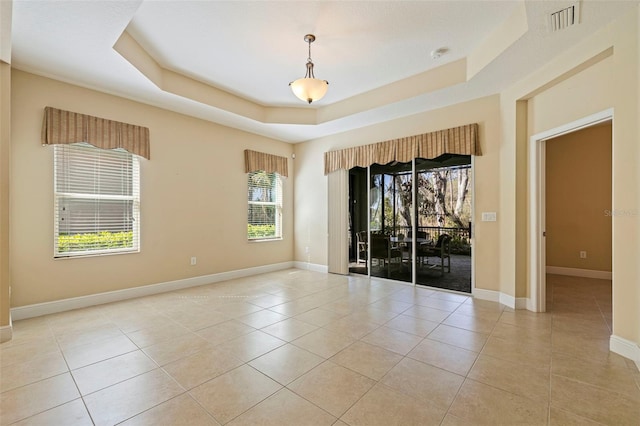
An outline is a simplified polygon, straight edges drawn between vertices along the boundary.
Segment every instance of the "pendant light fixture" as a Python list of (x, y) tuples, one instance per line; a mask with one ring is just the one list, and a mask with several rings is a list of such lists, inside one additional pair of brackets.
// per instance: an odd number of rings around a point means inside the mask
[(297, 79), (289, 84), (294, 94), (301, 100), (306, 101), (310, 104), (314, 101), (320, 100), (327, 93), (328, 81), (315, 78), (313, 69), (314, 65), (311, 58), (311, 43), (315, 41), (316, 37), (312, 34), (308, 34), (304, 36), (304, 41), (308, 43), (309, 49), (309, 54), (306, 66), (306, 73), (304, 78)]

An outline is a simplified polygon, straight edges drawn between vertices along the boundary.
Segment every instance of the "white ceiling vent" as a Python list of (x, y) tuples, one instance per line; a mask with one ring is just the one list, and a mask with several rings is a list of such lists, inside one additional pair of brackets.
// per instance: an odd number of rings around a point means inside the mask
[(549, 16), (549, 24), (550, 32), (554, 32), (562, 30), (577, 24), (580, 22), (580, 3), (578, 2), (568, 7), (562, 9), (551, 13)]

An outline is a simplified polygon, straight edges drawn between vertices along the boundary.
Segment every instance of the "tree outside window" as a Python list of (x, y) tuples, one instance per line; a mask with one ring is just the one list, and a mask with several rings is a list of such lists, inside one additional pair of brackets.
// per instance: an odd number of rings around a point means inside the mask
[(248, 240), (282, 239), (282, 178), (277, 172), (269, 173), (262, 171), (256, 171), (248, 174)]

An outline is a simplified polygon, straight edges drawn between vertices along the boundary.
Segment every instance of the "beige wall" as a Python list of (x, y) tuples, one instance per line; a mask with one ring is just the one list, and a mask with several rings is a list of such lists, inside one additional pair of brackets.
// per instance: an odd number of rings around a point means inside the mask
[(10, 146), (11, 136), (10, 132), (11, 108), (11, 66), (0, 60), (0, 328), (10, 325), (10, 275), (9, 268), (10, 264), (9, 255), (9, 215), (10, 207), (9, 203), (10, 153)]
[[(611, 193), (611, 138), (612, 124), (608, 123), (591, 127), (555, 138), (546, 141), (546, 265), (601, 271), (611, 271), (612, 248)], [(583, 259), (579, 256), (579, 251), (587, 251), (587, 257)]]
[[(640, 324), (640, 289), (636, 289), (636, 301), (635, 305), (636, 317), (636, 322)], [(640, 149), (637, 149), (635, 165), (637, 182), (640, 182)], [(636, 47), (637, 67), (636, 72), (637, 80), (640, 80), (640, 43), (637, 43)], [(640, 137), (640, 105), (638, 103), (636, 113), (636, 135)], [(640, 33), (640, 10), (639, 10), (636, 17), (636, 37), (638, 37), (638, 33)], [(636, 331), (636, 336), (635, 341), (636, 345), (640, 350), (640, 325), (638, 325)], [(636, 218), (636, 241), (640, 241), (640, 226), (637, 222), (640, 218)], [(640, 281), (640, 262), (636, 262), (636, 274), (637, 282)], [(640, 99), (640, 84), (636, 84), (636, 99)], [(640, 199), (636, 203), (637, 211), (640, 211)], [(640, 356), (636, 360), (636, 364), (640, 370)], [(640, 254), (640, 248), (637, 248), (636, 254)], [(640, 198), (640, 194), (636, 195)]]
[[(323, 152), (476, 122), (480, 123), (483, 156), (475, 158), (475, 225), (474, 259), (476, 270), (475, 286), (518, 298), (530, 297), (527, 225), (529, 221), (527, 147), (531, 136), (609, 108), (614, 109), (612, 165), (612, 210), (637, 213), (614, 216), (612, 237), (614, 289), (613, 294), (613, 333), (618, 336), (640, 344), (640, 238), (638, 210), (640, 205), (639, 72), (640, 44), (638, 40), (639, 15), (637, 9), (537, 69), (522, 80), (503, 90), (500, 94), (292, 146), (159, 109), (16, 71), (12, 74), (11, 161), (10, 188), (11, 276), (16, 306), (291, 260), (327, 265), (327, 180), (323, 173)], [(152, 159), (142, 164), (142, 250), (141, 254), (54, 261), (52, 257), (52, 172), (50, 148), (40, 147), (39, 136), (43, 108), (47, 105), (149, 126), (152, 138)], [(246, 178), (242, 172), (242, 151), (245, 147), (285, 155), (296, 153), (285, 189), (285, 241), (272, 243), (250, 244), (245, 241)], [(479, 222), (482, 211), (497, 211), (498, 222)], [(189, 266), (189, 256), (198, 256), (198, 266)], [(4, 297), (9, 288), (3, 280), (0, 295)], [(291, 224), (295, 210), (295, 227)]]
[[(131, 101), (14, 70), (12, 77), (11, 238), (13, 306), (19, 306), (259, 266), (291, 261), (293, 257), (293, 166), (284, 187), (284, 240), (275, 242), (249, 243), (246, 238), (246, 193), (247, 178), (244, 172), (244, 148), (290, 157), (293, 150), (291, 145)], [(52, 148), (40, 145), (40, 130), (45, 105), (149, 127), (151, 138), (151, 160), (141, 160), (141, 253), (134, 254), (53, 260), (53, 189)], [(190, 256), (197, 256), (197, 265), (190, 266)]]
[[(501, 116), (504, 141), (500, 165), (503, 182), (515, 177), (519, 173), (527, 173), (527, 159), (516, 155), (516, 147), (527, 144), (531, 136), (612, 108), (614, 112), (612, 152), (612, 210), (637, 212), (640, 189), (638, 174), (638, 59), (638, 8), (634, 12), (619, 19), (534, 72), (529, 76), (501, 93)], [(612, 239), (613, 263), (613, 334), (636, 343), (640, 342), (640, 310), (637, 284), (640, 280), (637, 261), (640, 257), (638, 214), (612, 216), (613, 228)], [(528, 254), (517, 248), (517, 224), (529, 219), (529, 206), (516, 208), (516, 184), (501, 193), (501, 208), (505, 209), (500, 227), (501, 259), (508, 259), (513, 251), (518, 259)], [(526, 277), (516, 271), (515, 262), (506, 261), (500, 263), (500, 277), (505, 287), (511, 287), (517, 297), (528, 297), (532, 288)], [(527, 122), (517, 124), (516, 104), (526, 100)], [(523, 126), (527, 126), (527, 138), (517, 137)]]
[[(613, 172), (612, 210), (638, 212), (640, 188), (638, 174), (640, 155), (638, 148), (638, 61), (640, 57), (638, 42), (639, 15), (636, 8), (634, 13), (626, 15), (548, 63), (494, 97), (485, 98), (296, 145), (296, 193), (295, 259), (326, 265), (327, 218), (326, 214), (327, 182), (322, 173), (324, 151), (365, 144), (445, 128), (476, 121), (481, 123), (484, 156), (476, 158), (475, 179), (476, 184), (475, 205), (476, 238), (474, 247), (477, 288), (501, 291), (504, 295), (515, 297), (517, 304), (531, 296), (528, 230), (529, 212), (528, 193), (528, 147), (531, 136), (608, 109), (614, 109), (612, 166)], [(640, 280), (640, 271), (637, 260), (640, 256), (638, 215), (613, 216), (613, 318), (614, 334), (633, 342), (640, 343), (640, 296), (637, 284)], [(479, 222), (478, 218), (482, 211), (496, 211), (498, 219), (495, 223)]]
[[(480, 124), (480, 139), (483, 156), (474, 157), (474, 231), (475, 235), (473, 260), (476, 266), (475, 284), (479, 288), (498, 291), (498, 222), (480, 222), (481, 212), (494, 212), (498, 209), (500, 181), (499, 176), (499, 151), (501, 142), (499, 134), (499, 96), (491, 96), (460, 104), (328, 137), (295, 145), (296, 160), (295, 211), (296, 217), (295, 232), (295, 260), (323, 265), (327, 265), (327, 178), (323, 173), (323, 156), (325, 151), (366, 144), (448, 128), (476, 122)], [(309, 246), (309, 253), (304, 252)]]

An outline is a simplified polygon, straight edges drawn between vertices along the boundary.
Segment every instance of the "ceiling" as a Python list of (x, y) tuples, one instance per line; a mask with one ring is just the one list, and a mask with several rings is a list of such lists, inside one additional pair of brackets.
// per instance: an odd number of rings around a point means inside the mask
[[(117, 1), (13, 0), (10, 61), (15, 68), (292, 143), (322, 137), (500, 92), (636, 5), (637, 1), (581, 1), (579, 24), (557, 32), (549, 31), (549, 13), (576, 3), (569, 1), (246, 1), (127, 0)], [(330, 81), (327, 96), (310, 105), (295, 98), (287, 83), (304, 76), (308, 47), (302, 38), (309, 32), (318, 37), (311, 47), (316, 77)], [(435, 60), (429, 53), (441, 47), (449, 51)]]

